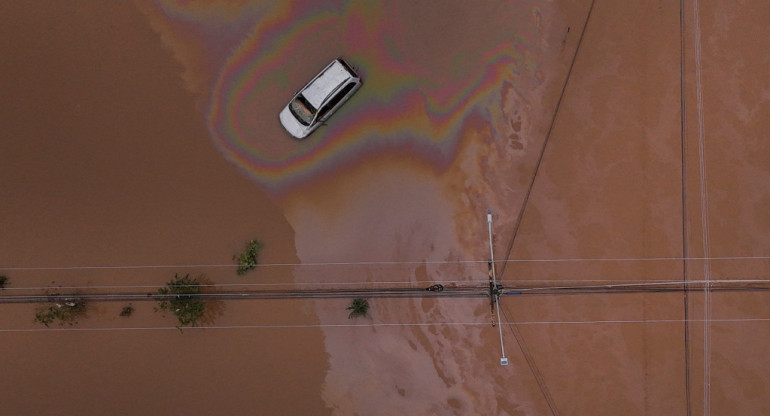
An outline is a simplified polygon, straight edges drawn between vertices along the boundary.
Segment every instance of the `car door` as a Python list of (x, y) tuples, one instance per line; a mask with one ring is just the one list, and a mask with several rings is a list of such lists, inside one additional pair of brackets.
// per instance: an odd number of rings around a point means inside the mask
[(355, 85), (356, 84), (352, 82), (348, 82), (344, 87), (337, 91), (334, 95), (322, 108), (320, 113), (321, 117), (321, 122), (326, 121), (336, 110), (346, 98), (348, 96)]

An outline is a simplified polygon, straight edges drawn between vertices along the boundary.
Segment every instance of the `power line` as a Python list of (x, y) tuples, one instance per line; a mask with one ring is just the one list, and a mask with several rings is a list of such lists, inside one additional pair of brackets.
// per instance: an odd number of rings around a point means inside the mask
[[(676, 284), (680, 285), (684, 282), (680, 280), (652, 279), (631, 279), (627, 280), (623, 279), (506, 279), (499, 282), (513, 282), (517, 283), (534, 282), (549, 282), (553, 283), (562, 282), (611, 282), (615, 284)], [(770, 279), (757, 279), (735, 278), (725, 278), (723, 279), (711, 279), (711, 282), (722, 283), (736, 282), (745, 283), (757, 283), (770, 282)], [(706, 280), (688, 280), (688, 283), (702, 283)]]
[[(681, 155), (681, 191), (682, 215), (681, 219), (682, 225), (682, 257), (688, 257), (688, 242), (687, 225), (688, 221), (687, 210), (687, 140), (686, 108), (685, 77), (685, 21), (684, 0), (679, 0), (680, 54), (680, 133)], [(684, 338), (685, 383), (686, 399), (686, 416), (692, 416), (691, 393), (690, 335), (689, 322), (689, 291), (683, 292)], [(688, 273), (687, 260), (682, 260), (682, 281), (686, 284), (688, 280)]]
[[(384, 327), (419, 327), (442, 326), (488, 326), (490, 322), (420, 322), (416, 323), (382, 323), (360, 324), (302, 324), (280, 325), (244, 325), (184, 327), (183, 330), (212, 330), (235, 329), (301, 329), (324, 328), (361, 328)], [(603, 325), (626, 324), (682, 324), (684, 319), (654, 319), (620, 320), (597, 320), (575, 321), (520, 321), (516, 324), (523, 325)], [(60, 328), (0, 328), (0, 333), (27, 332), (75, 332), (108, 331), (179, 330), (177, 327), (101, 327), (93, 328), (64, 327)], [(710, 322), (724, 323), (763, 322), (770, 322), (770, 317), (766, 318), (733, 318), (711, 319)], [(690, 322), (706, 322), (702, 319), (691, 319)]]
[[(530, 370), (533, 375), (544, 398), (553, 416), (558, 416), (559, 412), (542, 375), (539, 370), (524, 339), (519, 330), (515, 321), (509, 317), (508, 313), (505, 313), (507, 309), (504, 304), (503, 313), (506, 319), (507, 326), (514, 337), (525, 359)], [(498, 299), (498, 304), (500, 303)]]
[[(587, 15), (580, 35), (577, 42), (576, 48), (574, 53), (557, 101), (552, 117), (536, 162), (535, 167), (514, 224), (514, 228), (505, 255), (506, 259), (510, 257), (528, 202), (542, 163), (548, 143), (552, 133), (566, 89), (576, 61), (592, 12), (594, 5), (594, 0), (591, 1)], [(504, 263), (500, 273), (501, 279), (504, 274), (508, 263)]]
[[(506, 288), (512, 290), (568, 289), (585, 288), (602, 288), (669, 285), (674, 286), (680, 286), (684, 283), (680, 280), (657, 280), (653, 279), (641, 280), (602, 279), (512, 279), (510, 280), (500, 280), (500, 284), (504, 282), (516, 283)], [(345, 282), (297, 282), (275, 283), (228, 283), (198, 284), (201, 288), (254, 287), (328, 286), (341, 286), (364, 285), (376, 286), (387, 285), (400, 285), (415, 288), (420, 288), (431, 283), (450, 284), (469, 284), (487, 282), (483, 279), (469, 279), (467, 280), (404, 281), (367, 281)], [(8, 291), (57, 290), (129, 289), (158, 289), (166, 285), (83, 285), (81, 286), (47, 286), (7, 287), (2, 290)], [(756, 279), (735, 278), (731, 279), (711, 279), (710, 282), (714, 284), (753, 284), (770, 283), (770, 279)], [(566, 285), (558, 286), (548, 285), (523, 288), (515, 284), (534, 283), (562, 283), (564, 282), (588, 283), (607, 282), (603, 284), (585, 285)], [(684, 285), (693, 286), (705, 284), (706, 280), (688, 280)]]
[(693, 0), (694, 25), (694, 40), (696, 83), (696, 102), (698, 126), (698, 144), (701, 214), (703, 253), (706, 258), (703, 265), (705, 283), (704, 290), (703, 313), (705, 320), (703, 331), (703, 360), (704, 382), (704, 416), (710, 415), (710, 394), (711, 334), (711, 306), (709, 285), (710, 275), (710, 262), (708, 258), (710, 253), (707, 182), (705, 152), (705, 127), (703, 113), (702, 75), (701, 60), (701, 35), (699, 13), (699, 0)]
[[(562, 258), (520, 259), (496, 259), (494, 263), (559, 263), (582, 262), (644, 262), (667, 261), (705, 261), (770, 260), (770, 255), (766, 256), (729, 256), (707, 257), (660, 257), (638, 258), (630, 257), (608, 258)], [(35, 271), (58, 270), (96, 270), (145, 269), (196, 268), (238, 268), (237, 264), (166, 264), (144, 265), (113, 265), (79, 266), (14, 266), (0, 267), (4, 271)], [(321, 262), (299, 263), (275, 263), (255, 264), (254, 268), (285, 267), (312, 267), (335, 266), (380, 265), (407, 265), (480, 264), (487, 263), (487, 260), (425, 260), (421, 261), (375, 261), (353, 262)]]
[(183, 298), (211, 300), (245, 300), (268, 299), (352, 298), (369, 297), (385, 298), (444, 297), (487, 297), (488, 293), (485, 287), (462, 286), (445, 288), (439, 291), (426, 290), (421, 288), (392, 288), (358, 289), (263, 290), (241, 291), (221, 291), (190, 294), (168, 293), (152, 293), (136, 292), (108, 293), (44, 294), (0, 295), (0, 303), (47, 303), (60, 301), (65, 302), (74, 299), (97, 302), (126, 301), (155, 301), (160, 299), (177, 298)]
[[(686, 284), (680, 281), (654, 281), (634, 283), (622, 282), (608, 284), (548, 285), (532, 286), (519, 284), (498, 289), (500, 292), (488, 292), (483, 285), (473, 286), (468, 284), (444, 287), (439, 291), (432, 291), (413, 285), (401, 285), (397, 287), (349, 288), (332, 287), (308, 289), (252, 290), (203, 292), (196, 297), (224, 300), (275, 299), (369, 297), (468, 297), (509, 295), (549, 295), (614, 293), (623, 294), (649, 292), (654, 293), (698, 290), (708, 284), (709, 291), (770, 291), (770, 280), (729, 280), (690, 280)], [(139, 292), (78, 292), (60, 293), (59, 288), (48, 288), (49, 292), (38, 294), (0, 295), (0, 303), (47, 303), (70, 297), (75, 297), (99, 302), (106, 301), (156, 300), (156, 298), (177, 296), (173, 294), (166, 295), (157, 293)], [(134, 286), (122, 286), (123, 289)], [(84, 287), (92, 290), (96, 287)]]
[[(604, 288), (627, 287), (663, 286), (683, 286), (683, 281), (675, 280), (669, 281), (654, 281), (634, 283), (618, 283), (598, 285), (582, 285), (560, 286), (547, 286), (523, 288), (509, 287), (506, 289), (519, 290), (561, 289), (590, 288)], [(720, 283), (721, 284), (727, 283), (732, 284), (768, 283), (770, 280), (766, 279), (757, 280), (753, 279), (721, 279), (719, 280), (689, 280), (684, 286), (695, 286)]]
[[(434, 283), (449, 284), (457, 284), (481, 282), (486, 280), (474, 279), (466, 280), (445, 280), (424, 282), (416, 281), (369, 281), (325, 282), (288, 282), (282, 283), (278, 282), (270, 283), (216, 283), (204, 284), (202, 283), (196, 286), (213, 288), (222, 287), (271, 287), (294, 286), (340, 286), (363, 285), (402, 285), (420, 287)], [(167, 286), (165, 285), (90, 285), (68, 286), (51, 285), (51, 286), (9, 287), (5, 287), (4, 290), (40, 290), (63, 289), (155, 289)]]

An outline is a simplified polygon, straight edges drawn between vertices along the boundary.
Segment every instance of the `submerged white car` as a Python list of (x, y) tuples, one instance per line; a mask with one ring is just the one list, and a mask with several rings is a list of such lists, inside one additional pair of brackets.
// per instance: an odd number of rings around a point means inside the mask
[(292, 136), (298, 139), (304, 139), (321, 125), (325, 121), (346, 101), (360, 88), (362, 81), (354, 69), (341, 58), (336, 58), (295, 95), (288, 105), (281, 111), (279, 117), (282, 125)]

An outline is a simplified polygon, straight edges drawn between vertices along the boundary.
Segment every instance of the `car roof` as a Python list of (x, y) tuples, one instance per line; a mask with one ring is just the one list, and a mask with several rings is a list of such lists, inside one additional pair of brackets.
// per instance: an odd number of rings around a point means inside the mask
[(319, 109), (325, 99), (341, 85), (349, 79), (353, 78), (354, 74), (351, 74), (339, 60), (335, 59), (325, 70), (302, 91), (302, 94), (305, 98), (314, 108)]

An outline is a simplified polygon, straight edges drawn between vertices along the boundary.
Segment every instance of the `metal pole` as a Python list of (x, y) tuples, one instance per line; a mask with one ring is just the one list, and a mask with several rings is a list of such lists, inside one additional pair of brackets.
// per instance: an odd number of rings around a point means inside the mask
[(508, 360), (505, 355), (500, 316), (496, 279), (495, 264), (494, 259), (492, 237), (492, 215), (491, 210), (487, 210), (487, 215), (489, 239), (490, 253), (491, 263), (492, 267), (493, 289), (490, 293), (490, 295), (495, 297), (493, 300), (496, 306), (497, 322), (499, 333), (501, 349), (501, 356), (500, 363), (503, 367), (508, 364)]
[(491, 210), (487, 210), (487, 215), (488, 227), (489, 237), (490, 255), (492, 266), (492, 270), (493, 284), (497, 285), (496, 284), (496, 277), (494, 257), (493, 251), (492, 236), (492, 215)]
[(499, 302), (496, 302), (496, 306), (497, 318), (499, 332), (501, 347), (501, 365), (506, 366), (508, 363), (507, 357), (505, 355), (503, 340), (502, 335), (502, 328), (500, 320), (500, 317)]

